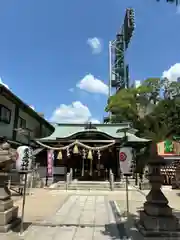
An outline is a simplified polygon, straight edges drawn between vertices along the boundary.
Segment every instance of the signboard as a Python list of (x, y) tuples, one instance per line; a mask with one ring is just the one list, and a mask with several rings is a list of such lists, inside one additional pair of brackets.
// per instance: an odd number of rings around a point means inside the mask
[(131, 169), (133, 157), (133, 149), (130, 147), (122, 147), (124, 148), (120, 148), (119, 155), (120, 168), (122, 173), (125, 174), (129, 174), (131, 173)]
[(19, 172), (24, 171), (28, 171), (32, 170), (33, 158), (33, 152), (31, 148), (27, 146), (21, 146), (17, 148), (16, 153), (16, 170)]
[(47, 175), (50, 177), (54, 176), (53, 175), (53, 170), (54, 156), (54, 151), (52, 150), (48, 150), (47, 153)]
[(157, 143), (157, 149), (158, 155), (163, 156), (180, 156), (180, 143), (175, 141), (167, 140)]

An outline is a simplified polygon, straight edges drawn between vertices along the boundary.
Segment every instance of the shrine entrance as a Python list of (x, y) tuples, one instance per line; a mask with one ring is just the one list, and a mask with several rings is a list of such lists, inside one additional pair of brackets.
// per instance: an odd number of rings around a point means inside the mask
[(103, 132), (98, 132), (94, 125), (88, 125), (83, 132), (78, 132), (73, 136), (69, 139), (69, 143), (74, 145), (70, 148), (69, 156), (66, 160), (67, 172), (69, 172), (71, 168), (73, 172), (73, 179), (76, 179), (80, 181), (104, 181), (109, 180), (109, 173), (110, 169), (113, 170), (115, 177), (119, 174), (118, 173), (119, 166), (116, 141), (112, 137), (108, 135)]
[[(66, 182), (68, 174), (72, 174), (70, 179), (76, 179), (80, 181), (104, 181), (109, 180), (109, 174), (111, 170), (114, 177), (114, 181), (120, 181), (121, 177), (119, 162), (119, 150), (126, 138), (126, 146), (140, 147), (145, 145), (149, 140), (139, 138), (132, 133), (126, 133), (129, 128), (133, 131), (129, 123), (111, 124), (97, 124), (87, 123), (85, 124), (56, 124), (54, 133), (51, 136), (36, 140), (37, 144), (46, 149), (45, 153), (47, 156), (47, 151), (53, 151), (53, 161), (51, 161), (53, 175), (58, 179), (62, 179)], [(39, 161), (46, 166), (48, 166), (46, 157), (44, 155)]]
[(87, 157), (88, 153), (86, 155), (78, 154), (72, 154), (70, 158), (67, 161), (67, 172), (69, 172), (71, 168), (73, 172), (73, 179), (76, 179), (80, 181), (105, 181), (109, 180), (109, 174), (110, 168), (115, 173), (115, 177), (117, 177), (118, 173), (117, 169), (119, 169), (117, 156), (115, 147), (111, 149), (108, 149), (102, 152), (97, 152), (93, 151), (92, 156), (88, 156)]

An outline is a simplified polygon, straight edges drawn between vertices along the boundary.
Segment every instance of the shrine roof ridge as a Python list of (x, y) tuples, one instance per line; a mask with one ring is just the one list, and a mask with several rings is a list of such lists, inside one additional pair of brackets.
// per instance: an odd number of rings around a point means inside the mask
[(54, 126), (83, 126), (83, 127), (89, 124), (90, 123), (94, 126), (121, 126), (132, 127), (132, 122), (128, 122), (116, 123), (95, 123), (91, 122), (83, 123), (57, 123), (53, 122), (55, 123), (50, 123)]
[[(109, 139), (120, 139), (124, 137), (125, 135), (123, 131), (125, 129), (130, 129), (134, 132), (132, 133), (126, 133), (129, 142), (148, 142), (151, 140), (140, 138), (133, 134), (137, 132), (137, 130), (132, 128), (130, 123), (112, 124), (92, 124), (92, 122), (89, 129), (88, 126), (89, 123), (85, 124), (69, 124), (65, 123), (67, 124), (58, 124), (55, 126), (55, 130), (50, 136), (36, 140), (43, 142), (54, 141), (61, 139), (67, 140), (80, 134), (92, 133), (93, 134), (101, 134), (108, 138)], [(123, 132), (118, 132), (120, 130)]]

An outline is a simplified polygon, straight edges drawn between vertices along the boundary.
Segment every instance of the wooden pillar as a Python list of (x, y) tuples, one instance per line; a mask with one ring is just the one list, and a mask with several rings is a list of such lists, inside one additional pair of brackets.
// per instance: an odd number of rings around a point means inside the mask
[(119, 148), (115, 147), (115, 155), (116, 153), (115, 157), (116, 155), (117, 170), (119, 181), (121, 181), (121, 172), (119, 158)]

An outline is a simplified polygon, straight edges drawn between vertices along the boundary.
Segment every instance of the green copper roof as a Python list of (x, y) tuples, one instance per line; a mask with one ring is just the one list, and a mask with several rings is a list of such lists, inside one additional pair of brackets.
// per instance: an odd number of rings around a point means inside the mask
[[(120, 124), (93, 124), (93, 128), (94, 127), (97, 129), (92, 128), (90, 129), (86, 129), (87, 124), (58, 124), (55, 126), (55, 130), (50, 136), (43, 138), (37, 140), (44, 142), (47, 141), (51, 141), (59, 139), (68, 138), (78, 133), (89, 132), (95, 132), (105, 134), (110, 138), (117, 139), (122, 138), (124, 135), (124, 133), (122, 132), (117, 133), (117, 131), (122, 129), (130, 127), (130, 124), (128, 123), (124, 123)], [(145, 139), (139, 138), (131, 133), (127, 133), (128, 139), (131, 142), (145, 142), (150, 141)], [(136, 132), (135, 128), (134, 130), (134, 134)]]

